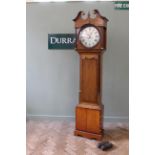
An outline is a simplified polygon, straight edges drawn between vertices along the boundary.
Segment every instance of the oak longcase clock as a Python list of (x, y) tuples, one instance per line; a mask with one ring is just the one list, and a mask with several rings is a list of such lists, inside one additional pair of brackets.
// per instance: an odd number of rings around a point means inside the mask
[(82, 17), (85, 15), (83, 11), (80, 11), (76, 17), (76, 18), (72, 20), (75, 22), (76, 40), (76, 50), (79, 54), (80, 58), (80, 82), (79, 99), (79, 103), (76, 107), (76, 128), (74, 132), (75, 135), (83, 136), (84, 137), (91, 138), (99, 140), (102, 138), (103, 134), (103, 118), (102, 120), (104, 108), (102, 103), (101, 102), (101, 57), (103, 52), (106, 48), (106, 31), (108, 18), (101, 16), (101, 15), (98, 10), (94, 10), (93, 12), (93, 16), (92, 18), (89, 12), (87, 18)]

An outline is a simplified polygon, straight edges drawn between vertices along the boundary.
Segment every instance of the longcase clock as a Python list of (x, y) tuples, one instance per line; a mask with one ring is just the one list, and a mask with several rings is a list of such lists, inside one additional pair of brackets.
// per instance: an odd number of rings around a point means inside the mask
[(103, 118), (102, 120), (104, 108), (102, 103), (101, 102), (101, 65), (101, 57), (103, 52), (106, 48), (106, 33), (107, 23), (108, 19), (100, 14), (98, 10), (94, 10), (93, 12), (95, 17), (91, 17), (91, 16), (89, 12), (87, 18), (83, 18), (84, 12), (80, 11), (76, 17), (76, 18), (72, 20), (75, 22), (76, 40), (76, 50), (79, 54), (80, 58), (80, 84), (79, 99), (79, 103), (76, 107), (76, 128), (74, 132), (75, 135), (83, 136), (84, 137), (91, 138), (99, 140), (102, 138), (103, 134)]

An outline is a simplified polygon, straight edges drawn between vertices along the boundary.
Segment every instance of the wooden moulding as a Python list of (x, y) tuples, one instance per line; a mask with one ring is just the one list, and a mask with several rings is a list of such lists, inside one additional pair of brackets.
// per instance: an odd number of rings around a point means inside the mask
[(82, 131), (78, 130), (75, 130), (74, 133), (75, 136), (80, 136), (85, 137), (89, 139), (102, 140), (103, 136), (103, 132), (102, 134), (96, 134)]
[(96, 104), (92, 103), (93, 104), (88, 103), (90, 104), (86, 103), (83, 103), (85, 102), (79, 104), (75, 107), (79, 108), (77, 107), (82, 108), (84, 108), (98, 110), (102, 110), (103, 109), (103, 105), (100, 105), (100, 106)]

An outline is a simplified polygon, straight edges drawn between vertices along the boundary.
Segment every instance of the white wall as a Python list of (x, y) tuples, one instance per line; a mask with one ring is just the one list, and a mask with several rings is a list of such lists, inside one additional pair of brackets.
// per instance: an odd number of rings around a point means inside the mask
[(61, 2), (57, 3), (28, 3), (27, 6), (27, 46), (27, 116), (44, 117), (42, 116), (56, 117), (60, 117), (60, 119), (68, 119), (73, 117), (75, 107), (78, 102), (79, 78), (79, 55), (73, 50), (48, 50), (48, 33), (74, 33), (74, 24), (72, 20), (80, 10), (88, 11), (89, 10), (98, 9), (102, 15), (107, 17), (109, 20), (108, 24), (107, 45), (107, 49), (104, 54), (103, 63), (103, 84), (102, 101), (105, 106), (105, 115), (106, 121), (128, 121), (128, 116), (129, 110), (128, 106), (129, 102), (128, 80), (129, 76), (129, 63), (128, 59), (129, 51), (128, 29), (129, 23), (128, 10), (115, 10), (113, 2), (66, 2), (64, 3)]

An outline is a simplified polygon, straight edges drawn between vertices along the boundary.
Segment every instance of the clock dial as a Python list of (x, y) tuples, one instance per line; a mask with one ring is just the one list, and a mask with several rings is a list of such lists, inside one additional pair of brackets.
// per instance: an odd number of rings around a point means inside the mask
[(87, 27), (82, 30), (81, 31), (79, 37), (79, 39), (84, 46), (88, 48), (94, 47), (98, 43), (100, 39), (100, 35), (98, 31), (95, 27), (91, 26), (90, 26), (88, 27)]

